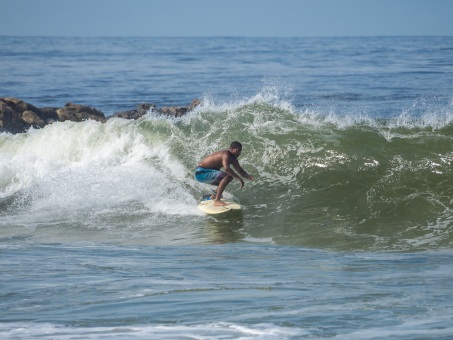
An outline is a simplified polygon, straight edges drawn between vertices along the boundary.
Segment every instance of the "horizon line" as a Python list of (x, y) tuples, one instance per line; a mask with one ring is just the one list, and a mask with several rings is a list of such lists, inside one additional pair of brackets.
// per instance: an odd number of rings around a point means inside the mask
[(24, 34), (15, 35), (5, 34), (0, 34), (0, 37), (30, 38), (173, 38), (177, 39), (186, 38), (249, 38), (253, 39), (256, 38), (284, 39), (307, 38), (374, 38), (397, 37), (453, 37), (453, 35), (447, 34), (393, 34), (371, 35), (312, 35), (290, 36), (267, 36), (229, 35), (214, 35), (210, 36), (196, 35), (191, 36), (189, 35), (119, 35), (52, 35), (30, 34), (32, 35)]

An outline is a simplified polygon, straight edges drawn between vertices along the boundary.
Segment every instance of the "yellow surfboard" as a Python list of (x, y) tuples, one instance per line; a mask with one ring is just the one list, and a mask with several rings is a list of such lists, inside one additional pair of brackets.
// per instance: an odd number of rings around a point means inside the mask
[(241, 206), (237, 201), (230, 199), (222, 198), (221, 201), (228, 204), (225, 206), (215, 206), (214, 204), (214, 200), (210, 199), (210, 195), (204, 195), (199, 201), (198, 208), (202, 211), (207, 214), (219, 214), (224, 213), (235, 210), (241, 210)]

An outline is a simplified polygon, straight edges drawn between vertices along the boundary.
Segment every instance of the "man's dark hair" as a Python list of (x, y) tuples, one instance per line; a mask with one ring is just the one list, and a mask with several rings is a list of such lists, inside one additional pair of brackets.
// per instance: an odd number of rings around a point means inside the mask
[(231, 143), (230, 148), (230, 149), (234, 149), (241, 148), (242, 150), (242, 144), (240, 142), (236, 141), (235, 141)]

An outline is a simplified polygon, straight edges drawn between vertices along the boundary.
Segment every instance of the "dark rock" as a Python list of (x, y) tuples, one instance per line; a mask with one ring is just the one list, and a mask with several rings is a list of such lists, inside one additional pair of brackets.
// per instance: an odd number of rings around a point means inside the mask
[(36, 113), (30, 110), (27, 110), (22, 112), (21, 116), (21, 120), (25, 123), (31, 126), (42, 128), (46, 125), (46, 122)]
[(42, 116), (45, 120), (47, 124), (50, 124), (59, 120), (58, 116), (57, 111), (58, 108), (54, 107), (45, 107), (40, 109), (42, 113)]
[(0, 100), (8, 104), (14, 111), (21, 112), (28, 110), (35, 112), (36, 112), (40, 110), (36, 107), (32, 105), (27, 103), (20, 99), (11, 97), (7, 97), (5, 98), (0, 98)]
[(116, 113), (109, 117), (110, 118), (116, 118), (131, 119), (135, 120), (140, 118), (144, 115), (148, 113), (149, 111), (153, 111), (157, 108), (154, 104), (144, 103), (137, 105), (137, 106), (135, 110), (125, 111)]
[(23, 129), (22, 125), (19, 120), (19, 116), (16, 111), (13, 110), (4, 100), (4, 98), (0, 98), (0, 129), (1, 131), (5, 131), (12, 132), (16, 130), (21, 130)]
[(159, 110), (159, 113), (169, 116), (180, 117), (187, 113), (188, 109), (188, 107), (180, 107), (173, 106), (169, 107), (164, 107)]
[(196, 107), (200, 105), (201, 105), (201, 100), (197, 99), (194, 99), (189, 107), (176, 107), (178, 106), (164, 107), (157, 111), (162, 114), (176, 117), (180, 117), (184, 115), (188, 112), (192, 110)]
[(191, 111), (202, 104), (202, 101), (199, 99), (194, 99), (191, 104), (188, 109), (188, 111)]
[(192, 101), (191, 106), (185, 107), (174, 106), (168, 107), (158, 108), (153, 104), (146, 103), (137, 105), (136, 109), (122, 112), (117, 112), (108, 118), (115, 118), (134, 119), (138, 119), (149, 112), (155, 112), (159, 114), (176, 117), (181, 117), (201, 104), (201, 100), (196, 99)]
[[(68, 103), (62, 108), (48, 107), (38, 108), (19, 99), (7, 97), (5, 98), (0, 98), (0, 132), (20, 133), (26, 131), (32, 127), (37, 128), (41, 128), (54, 122), (60, 121), (62, 122), (68, 120), (78, 122), (84, 121), (89, 119), (104, 123), (108, 120), (102, 112), (94, 108), (83, 105)], [(137, 119), (150, 112), (176, 117), (180, 117), (202, 104), (201, 100), (196, 99), (187, 107), (180, 107), (176, 106), (166, 107), (159, 109), (154, 105), (149, 103), (138, 104), (134, 110), (116, 113), (108, 118), (117, 117), (127, 119)]]
[(0, 124), (1, 130), (13, 133), (19, 133), (27, 130), (31, 127), (40, 128), (46, 125), (45, 119), (40, 109), (19, 99), (7, 97), (8, 98), (0, 98)]
[(66, 103), (65, 107), (57, 109), (56, 112), (58, 116), (58, 120), (62, 122), (68, 120), (78, 122), (84, 121), (90, 119), (101, 122), (105, 122), (106, 120), (105, 115), (100, 111), (94, 108), (88, 106), (70, 103)]

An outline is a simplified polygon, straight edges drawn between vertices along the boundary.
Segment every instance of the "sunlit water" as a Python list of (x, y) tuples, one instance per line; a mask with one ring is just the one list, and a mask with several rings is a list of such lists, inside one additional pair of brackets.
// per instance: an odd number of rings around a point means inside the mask
[[(452, 338), (452, 326), (453, 131), (453, 38), (401, 38), (247, 39), (231, 38), (189, 39), (138, 39), (25, 38), (1, 37), (0, 64), (0, 96), (16, 96), (38, 107), (61, 106), (68, 101), (94, 106), (108, 115), (146, 101), (164, 105), (188, 105), (193, 98), (203, 98), (203, 105), (179, 120), (150, 113), (137, 121), (113, 119), (104, 124), (92, 121), (58, 123), (22, 134), (0, 133), (0, 336), (13, 339), (131, 338), (274, 339), (306, 338), (383, 339)], [(198, 197), (210, 189), (192, 180), (196, 163), (208, 153), (228, 146), (235, 139), (245, 146), (239, 162), (257, 178), (240, 189), (234, 181), (225, 193), (241, 201), (243, 212), (215, 217), (203, 215), (196, 207)]]

